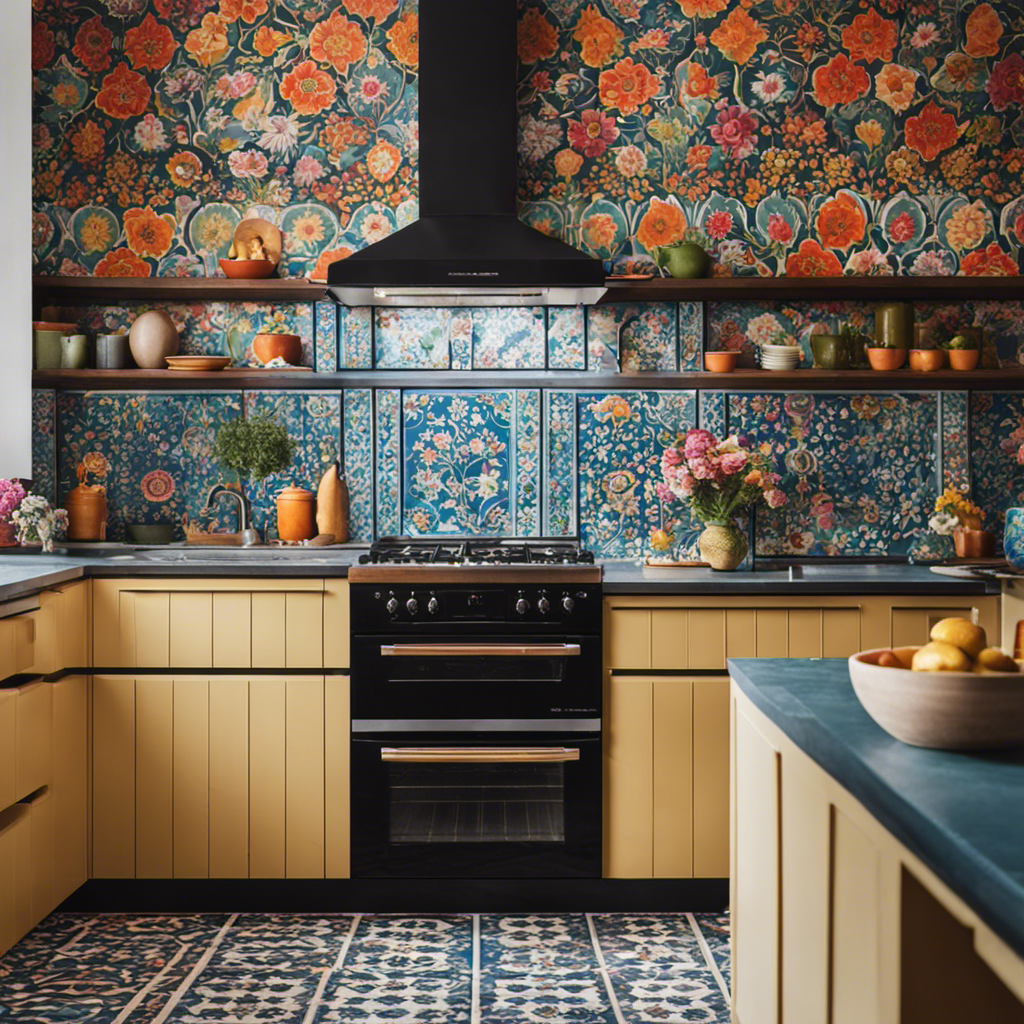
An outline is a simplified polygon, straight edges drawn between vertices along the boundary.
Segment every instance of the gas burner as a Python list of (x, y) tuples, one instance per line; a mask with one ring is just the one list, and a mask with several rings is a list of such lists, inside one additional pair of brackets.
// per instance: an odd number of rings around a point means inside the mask
[(592, 552), (581, 549), (578, 543), (560, 538), (545, 538), (526, 540), (509, 538), (493, 539), (474, 538), (432, 541), (415, 538), (383, 538), (373, 544), (369, 553), (360, 557), (361, 564), (441, 564), (467, 566), (520, 565), (594, 565), (594, 556)]

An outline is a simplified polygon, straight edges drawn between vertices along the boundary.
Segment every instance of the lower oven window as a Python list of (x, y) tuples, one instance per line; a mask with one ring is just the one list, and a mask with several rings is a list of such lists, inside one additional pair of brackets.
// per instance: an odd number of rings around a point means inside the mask
[(411, 764), (389, 764), (390, 836), (391, 843), (565, 842), (564, 808), (565, 796), (564, 767), (563, 763), (506, 764)]

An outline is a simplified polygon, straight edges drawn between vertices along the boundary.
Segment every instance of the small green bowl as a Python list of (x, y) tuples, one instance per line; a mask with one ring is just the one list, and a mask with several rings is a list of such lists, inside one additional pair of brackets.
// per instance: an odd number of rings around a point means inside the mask
[(175, 532), (174, 524), (167, 523), (145, 524), (134, 523), (136, 524), (128, 524), (127, 529), (130, 536), (135, 543), (147, 545), (156, 545), (169, 544), (174, 540)]
[(811, 336), (811, 346), (815, 362), (820, 368), (829, 369), (845, 369), (850, 367), (850, 357), (849, 346), (845, 339), (838, 335), (817, 334)]

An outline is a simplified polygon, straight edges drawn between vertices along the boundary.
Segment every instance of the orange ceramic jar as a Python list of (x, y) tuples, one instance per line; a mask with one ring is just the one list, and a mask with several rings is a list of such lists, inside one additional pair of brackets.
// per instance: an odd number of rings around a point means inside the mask
[(276, 500), (278, 520), (278, 534), (281, 540), (290, 541), (302, 541), (311, 539), (316, 535), (315, 514), (315, 498), (311, 491), (291, 485), (279, 492)]
[(80, 485), (68, 493), (65, 500), (65, 506), (68, 513), (68, 526), (67, 535), (69, 540), (105, 540), (106, 536), (107, 502), (105, 492), (98, 486)]

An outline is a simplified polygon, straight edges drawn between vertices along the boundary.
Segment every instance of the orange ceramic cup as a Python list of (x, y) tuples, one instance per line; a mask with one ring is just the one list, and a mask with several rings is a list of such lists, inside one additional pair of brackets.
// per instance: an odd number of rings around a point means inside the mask
[(941, 349), (915, 349), (909, 350), (909, 365), (911, 370), (929, 372), (941, 369), (945, 364), (945, 351)]
[(978, 365), (980, 358), (980, 349), (950, 349), (948, 353), (949, 357), (950, 366), (953, 370), (962, 371), (967, 371), (974, 370)]

